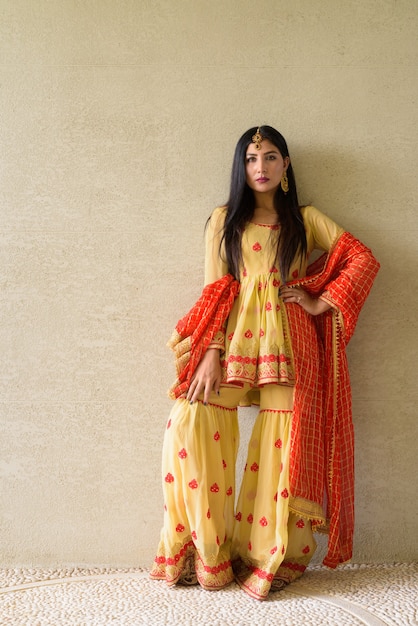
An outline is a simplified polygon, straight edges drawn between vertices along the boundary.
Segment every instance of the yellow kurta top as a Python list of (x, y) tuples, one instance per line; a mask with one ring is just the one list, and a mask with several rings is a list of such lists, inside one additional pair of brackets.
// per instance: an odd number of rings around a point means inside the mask
[[(229, 317), (225, 333), (218, 333), (212, 344), (224, 350), (222, 361), (224, 382), (240, 385), (246, 383), (256, 387), (271, 383), (293, 385), (295, 380), (291, 344), (285, 305), (279, 294), (281, 279), (278, 267), (274, 266), (275, 249), (280, 226), (253, 223), (246, 224), (242, 239), (243, 265), (240, 272), (240, 291)], [(301, 208), (307, 239), (307, 254), (304, 258), (298, 257), (292, 263), (287, 280), (296, 280), (305, 276), (310, 254), (315, 250), (329, 251), (344, 230), (332, 220), (312, 206)], [(225, 207), (218, 207), (212, 214), (206, 234), (205, 285), (224, 276), (228, 271), (224, 253), (219, 251), (226, 211)]]

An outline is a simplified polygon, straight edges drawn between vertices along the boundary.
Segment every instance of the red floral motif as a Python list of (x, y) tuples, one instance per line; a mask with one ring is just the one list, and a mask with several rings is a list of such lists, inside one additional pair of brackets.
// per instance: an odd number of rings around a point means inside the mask
[(180, 450), (178, 454), (179, 458), (184, 459), (187, 457), (187, 453), (185, 449), (183, 448), (184, 449)]
[(210, 509), (208, 509), (207, 514), (207, 518), (209, 519), (211, 518), (211, 514)]
[(267, 302), (265, 306), (266, 311), (270, 311), (272, 310), (272, 306), (271, 302)]
[(279, 357), (279, 362), (282, 363), (287, 362), (289, 361), (288, 357), (284, 354), (280, 354)]
[(281, 492), (281, 496), (284, 498), (288, 498), (289, 494), (288, 495), (288, 490), (286, 488)]
[(283, 544), (281, 552), (283, 556), (285, 553), (285, 547)]
[(210, 491), (214, 493), (218, 493), (219, 491), (219, 487), (217, 483), (215, 483), (210, 487)]
[(172, 474), (171, 473), (167, 473), (167, 475), (165, 477), (165, 482), (170, 483), (174, 482), (174, 478)]
[(296, 526), (299, 528), (304, 528), (305, 526), (304, 520), (302, 519), (301, 519), (296, 522)]
[(232, 487), (233, 486), (229, 487), (227, 491), (226, 490), (226, 495), (229, 496), (231, 496), (233, 492)]
[(295, 280), (298, 276), (298, 269), (295, 269), (292, 273), (292, 276)]
[(259, 336), (262, 337), (266, 334), (265, 333), (263, 329), (261, 327), (260, 330)]
[(310, 548), (309, 545), (306, 545), (304, 549), (301, 551), (305, 554), (307, 554), (310, 552)]
[(259, 281), (258, 285), (258, 289), (260, 292), (263, 288), (263, 282)]
[(259, 242), (256, 242), (252, 247), (253, 250), (257, 252), (261, 251), (262, 247)]
[(251, 467), (251, 471), (253, 472), (257, 472), (259, 469), (259, 465), (255, 462), (254, 462)]
[(278, 269), (274, 266), (268, 271), (271, 273), (277, 273), (278, 271)]
[(243, 513), (239, 512), (235, 515), (235, 518), (239, 523), (242, 519), (242, 514)]
[(171, 425), (171, 419), (169, 419), (167, 425), (167, 429), (169, 429)]
[(277, 502), (278, 498), (278, 493), (276, 492), (274, 497), (274, 501)]
[(268, 524), (268, 523), (267, 519), (263, 516), (259, 521), (259, 523), (262, 527), (266, 527)]
[(191, 535), (194, 540), (197, 540), (197, 535), (195, 531), (192, 531)]
[(179, 523), (176, 527), (176, 532), (180, 533), (184, 532), (185, 528), (184, 525), (183, 525)]
[(220, 537), (216, 536), (216, 542), (219, 547), (220, 545), (220, 543), (219, 538)]
[(282, 449), (282, 441), (279, 437), (279, 439), (277, 439), (275, 443), (275, 447), (280, 449), (281, 447)]
[(215, 441), (219, 441), (220, 439), (220, 435), (218, 431), (214, 434), (214, 437), (213, 437)]
[(248, 339), (252, 338), (253, 336), (253, 334), (249, 328), (245, 333), (244, 336)]
[(280, 305), (278, 304), (276, 304), (276, 312), (280, 311)]
[(198, 483), (197, 483), (196, 479), (194, 479), (188, 483), (189, 487), (192, 489), (196, 489), (198, 487)]
[(250, 524), (254, 523), (253, 522), (253, 515), (251, 514), (249, 514), (247, 518), (247, 522)]
[(228, 335), (228, 340), (231, 341), (232, 341), (234, 333), (233, 332)]
[(223, 468), (226, 469), (227, 468), (227, 464), (226, 464), (225, 460), (222, 461), (223, 465)]
[(252, 549), (252, 545), (251, 540), (248, 544), (248, 550), (251, 551)]
[(274, 547), (270, 550), (270, 552), (273, 556), (277, 551), (277, 546), (276, 546)]

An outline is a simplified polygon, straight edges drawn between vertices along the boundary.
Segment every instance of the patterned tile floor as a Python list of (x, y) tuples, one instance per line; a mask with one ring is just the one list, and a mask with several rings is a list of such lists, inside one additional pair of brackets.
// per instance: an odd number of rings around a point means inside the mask
[(418, 626), (418, 562), (380, 565), (345, 565), (334, 572), (318, 566), (308, 570), (302, 579), (290, 586), (284, 591), (271, 594), (267, 601), (261, 603), (248, 597), (234, 584), (219, 592), (207, 592), (198, 587), (177, 587), (169, 589), (163, 582), (150, 581), (147, 571), (138, 569), (8, 569), (0, 570), (0, 622), (1, 626), (130, 626), (142, 625), (153, 626), (194, 626), (198, 625), (213, 626), (338, 626)]

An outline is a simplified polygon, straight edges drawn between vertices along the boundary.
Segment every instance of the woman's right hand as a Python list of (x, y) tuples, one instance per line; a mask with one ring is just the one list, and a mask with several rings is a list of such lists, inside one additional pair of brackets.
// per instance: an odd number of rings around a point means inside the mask
[(221, 374), (220, 353), (219, 349), (209, 348), (206, 352), (196, 369), (191, 381), (189, 389), (186, 397), (191, 403), (197, 400), (199, 396), (203, 393), (203, 400), (204, 404), (208, 404), (210, 393), (213, 391), (218, 394), (220, 386), (222, 373)]

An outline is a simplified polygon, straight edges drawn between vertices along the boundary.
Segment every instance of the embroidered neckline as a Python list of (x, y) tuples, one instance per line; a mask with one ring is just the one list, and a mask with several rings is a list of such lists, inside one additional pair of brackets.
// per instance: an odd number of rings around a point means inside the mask
[(255, 222), (251, 221), (252, 222), (248, 222), (253, 225), (262, 227), (267, 228), (269, 228), (273, 230), (277, 230), (280, 228), (280, 224), (268, 224)]

